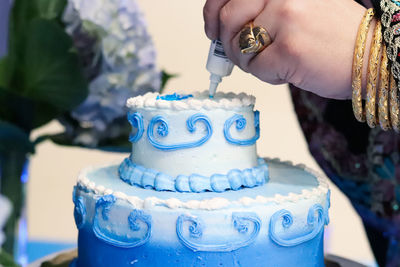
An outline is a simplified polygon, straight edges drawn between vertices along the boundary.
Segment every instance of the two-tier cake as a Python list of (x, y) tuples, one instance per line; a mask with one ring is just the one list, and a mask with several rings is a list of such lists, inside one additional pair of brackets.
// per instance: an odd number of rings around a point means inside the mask
[(246, 267), (269, 266), (323, 266), (323, 239), (324, 225), (328, 223), (329, 191), (325, 180), (303, 166), (296, 166), (277, 160), (267, 160), (257, 157), (256, 142), (260, 135), (259, 111), (254, 111), (255, 98), (244, 94), (227, 94), (219, 93), (211, 100), (205, 92), (191, 95), (162, 95), (151, 93), (128, 100), (128, 119), (133, 128), (130, 138), (133, 153), (120, 164), (87, 169), (80, 174), (73, 196), (75, 206), (74, 215), (79, 234), (78, 243), (78, 258), (74, 263), (77, 267), (144, 266), (242, 266)]

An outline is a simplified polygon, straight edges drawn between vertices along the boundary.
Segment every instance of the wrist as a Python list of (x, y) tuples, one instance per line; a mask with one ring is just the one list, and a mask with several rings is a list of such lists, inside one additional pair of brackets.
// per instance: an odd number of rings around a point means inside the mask
[[(344, 51), (343, 56), (343, 61), (337, 61), (336, 64), (338, 69), (343, 69), (337, 72), (342, 74), (342, 77), (338, 76), (337, 87), (333, 84), (330, 97), (328, 98), (341, 99), (352, 99), (353, 90), (352, 86), (354, 71), (354, 58), (360, 24), (367, 10), (365, 7), (355, 2), (351, 2), (342, 15), (348, 18), (346, 24), (348, 28), (342, 30), (346, 33), (341, 40), (342, 45), (337, 47)], [(368, 28), (365, 40), (365, 46), (362, 58), (363, 59), (361, 70), (357, 73), (361, 73), (360, 82), (362, 90), (361, 91), (364, 98), (365, 96), (367, 81), (367, 73), (369, 54), (374, 30), (377, 20), (373, 18)]]

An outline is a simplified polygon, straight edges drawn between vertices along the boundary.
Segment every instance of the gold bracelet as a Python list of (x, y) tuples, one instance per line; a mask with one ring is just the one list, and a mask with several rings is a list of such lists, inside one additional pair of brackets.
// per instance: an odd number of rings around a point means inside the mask
[(366, 107), (366, 116), (367, 124), (372, 128), (376, 128), (376, 91), (378, 74), (379, 62), (379, 57), (381, 50), (382, 36), (381, 27), (381, 23), (379, 20), (376, 24), (370, 49), (369, 60), (367, 71), (367, 84)]
[(370, 23), (373, 18), (374, 14), (374, 10), (370, 7), (365, 13), (358, 29), (357, 38), (354, 51), (353, 63), (352, 70), (352, 87), (353, 91), (352, 96), (352, 102), (354, 115), (358, 121), (363, 122), (365, 121), (365, 113), (363, 112), (362, 101), (362, 92), (361, 94), (362, 86), (362, 76), (363, 60), (365, 48), (366, 38), (367, 40), (368, 31)]
[(397, 132), (400, 132), (399, 113), (399, 102), (396, 83), (392, 74), (391, 73), (390, 80), (390, 117), (393, 129)]
[(382, 57), (381, 57), (380, 80), (379, 98), (378, 103), (378, 111), (379, 121), (381, 128), (385, 131), (392, 128), (391, 127), (389, 117), (388, 95), (389, 87), (389, 80), (388, 59), (385, 45), (383, 45)]

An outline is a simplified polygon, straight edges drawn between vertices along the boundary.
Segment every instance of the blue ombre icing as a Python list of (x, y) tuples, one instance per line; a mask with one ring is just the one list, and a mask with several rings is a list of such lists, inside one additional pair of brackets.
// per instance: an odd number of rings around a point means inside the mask
[(183, 266), (223, 266), (227, 267), (244, 266), (280, 266), (323, 267), (323, 226), (327, 223), (329, 203), (329, 191), (323, 178), (318, 178), (303, 169), (274, 161), (267, 161), (270, 175), (270, 182), (256, 187), (234, 191), (194, 193), (186, 193), (163, 191), (155, 191), (130, 185), (118, 179), (117, 166), (100, 168), (84, 173), (75, 191), (74, 200), (80, 199), (85, 203), (86, 215), (82, 221), (80, 216), (76, 216), (77, 224), (83, 226), (79, 229), (78, 248), (79, 259), (75, 262), (76, 267), (85, 267), (132, 266), (164, 266), (168, 267)]
[(324, 267), (323, 240), (324, 227), (329, 221), (330, 192), (325, 178), (321, 177), (303, 166), (296, 166), (276, 160), (265, 160), (258, 157), (255, 144), (260, 135), (259, 111), (254, 111), (254, 98), (243, 94), (237, 95), (218, 92), (213, 99), (209, 99), (207, 92), (190, 95), (162, 95), (151, 93), (128, 100), (128, 119), (133, 129), (129, 139), (132, 144), (132, 154), (120, 164), (88, 169), (80, 174), (73, 196), (75, 221), (78, 229), (78, 258), (69, 266), (74, 267), (174, 267), (178, 266), (197, 267), (205, 266), (230, 267), (262, 267), (269, 266)]
[(155, 148), (166, 151), (184, 149), (197, 147), (202, 145), (209, 140), (213, 132), (211, 122), (207, 116), (203, 114), (197, 113), (188, 118), (186, 122), (188, 133), (193, 133), (197, 130), (195, 125), (197, 122), (201, 122), (204, 124), (206, 132), (204, 136), (199, 140), (191, 142), (180, 143), (176, 144), (164, 144), (156, 140), (154, 133), (154, 129), (157, 125), (157, 133), (160, 138), (168, 136), (169, 126), (167, 120), (162, 116), (160, 115), (153, 117), (148, 126), (147, 132), (147, 136), (148, 140)]
[(184, 175), (173, 177), (158, 171), (144, 168), (145, 167), (133, 163), (130, 157), (127, 157), (121, 164), (118, 171), (119, 171), (119, 178), (128, 184), (161, 191), (193, 192), (197, 192), (197, 193), (206, 191), (221, 192), (228, 190), (238, 190), (244, 188), (249, 188), (262, 185), (269, 180), (268, 166), (263, 158), (259, 158), (257, 167), (242, 170), (234, 169), (226, 174), (215, 174), (209, 177), (203, 176), (198, 174)]
[(137, 266), (223, 266), (227, 267), (244, 266), (282, 266), (323, 267), (323, 225), (327, 223), (329, 203), (329, 192), (325, 181), (302, 169), (274, 161), (267, 161), (270, 175), (270, 182), (256, 187), (234, 191), (194, 193), (184, 193), (165, 191), (155, 191), (130, 185), (118, 179), (117, 166), (100, 168), (82, 174), (75, 191), (74, 199), (81, 199), (85, 204), (86, 216), (76, 216), (77, 224), (83, 226), (79, 229), (78, 248), (79, 259), (75, 262), (77, 267), (96, 267), (116, 266), (127, 267), (133, 264)]
[(156, 100), (160, 100), (173, 101), (177, 101), (186, 99), (191, 98), (194, 96), (191, 94), (186, 95), (182, 95), (175, 93), (172, 94), (160, 96), (159, 94), (156, 98)]
[(130, 142), (137, 142), (142, 136), (144, 132), (144, 128), (143, 117), (140, 113), (136, 112), (128, 112), (127, 118), (132, 127), (137, 128), (137, 131), (135, 135), (130, 134), (129, 139)]
[(233, 138), (230, 133), (231, 126), (235, 123), (236, 125), (236, 130), (240, 132), (241, 131), (246, 127), (247, 122), (243, 115), (237, 114), (234, 115), (224, 123), (224, 135), (227, 141), (230, 143), (235, 145), (246, 146), (252, 145), (256, 143), (260, 136), (259, 117), (259, 111), (255, 111), (254, 114), (254, 124), (256, 131), (255, 136), (249, 139), (246, 139), (242, 140)]

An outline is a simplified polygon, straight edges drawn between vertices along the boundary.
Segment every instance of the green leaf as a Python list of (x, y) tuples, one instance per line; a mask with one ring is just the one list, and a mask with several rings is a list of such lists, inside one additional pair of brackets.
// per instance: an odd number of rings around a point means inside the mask
[(125, 134), (127, 135), (123, 135), (116, 137), (118, 138), (112, 138), (102, 141), (97, 148), (97, 149), (110, 152), (114, 152), (127, 153), (131, 152), (132, 148), (132, 144), (129, 140), (129, 134)]
[(122, 135), (116, 138), (104, 140), (96, 147), (91, 147), (85, 146), (81, 144), (77, 144), (73, 142), (73, 138), (65, 133), (60, 133), (53, 135), (47, 135), (41, 136), (36, 139), (34, 143), (38, 144), (43, 141), (49, 139), (56, 144), (66, 146), (77, 146), (83, 148), (101, 150), (111, 152), (116, 152), (127, 153), (131, 151), (132, 145), (129, 141), (129, 135)]
[(8, 56), (7, 56), (0, 59), (0, 87), (4, 87), (5, 88), (9, 87), (11, 81), (13, 76), (14, 70), (14, 65), (12, 61), (12, 58)]
[(7, 152), (13, 150), (27, 152), (34, 153), (34, 145), (30, 142), (29, 137), (23, 130), (18, 127), (14, 125), (4, 121), (0, 121), (0, 152)]
[(34, 128), (44, 124), (79, 105), (87, 97), (87, 85), (80, 67), (80, 63), (77, 55), (74, 51), (72, 40), (65, 32), (60, 22), (60, 18), (67, 0), (15, 0), (10, 17), (9, 32), (9, 49), (7, 57), (0, 60), (0, 99), (0, 119), (16, 125), (28, 133)]
[(54, 106), (46, 102), (34, 101), (33, 108), (33, 114), (34, 114), (32, 123), (32, 127), (33, 129), (44, 125), (54, 119), (62, 115), (65, 111)]
[(36, 1), (30, 0), (15, 0), (13, 4), (13, 5), (10, 16), (10, 25), (12, 29), (11, 33), (21, 34), (25, 33), (30, 21), (35, 18), (38, 17), (38, 13)]
[(48, 19), (55, 19), (59, 17), (62, 13), (66, 5), (67, 0), (36, 0), (37, 4), (37, 8), (41, 18)]
[(162, 73), (161, 90), (160, 94), (161, 93), (165, 87), (168, 81), (172, 78), (174, 78), (178, 76), (177, 74), (171, 74), (169, 73), (164, 70), (163, 69)]
[(21, 73), (23, 81), (22, 88), (22, 94), (27, 97), (34, 100), (51, 105), (60, 110), (66, 111), (75, 107), (83, 101), (87, 95), (87, 85), (81, 70), (77, 54), (71, 52), (72, 44), (72, 40), (56, 22), (40, 19), (35, 19), (31, 23), (26, 31), (26, 42), (25, 51)]
[(31, 131), (32, 127), (32, 122), (34, 114), (34, 108), (33, 104), (31, 100), (24, 97), (18, 95), (16, 92), (2, 88), (0, 86), (0, 120), (9, 122), (14, 124), (22, 129), (27, 133)]
[(14, 262), (12, 256), (3, 251), (0, 251), (0, 266), (9, 267), (20, 267), (19, 265)]
[(49, 104), (36, 101), (32, 101), (32, 100), (26, 97), (19, 95), (18, 93), (11, 90), (6, 90), (0, 87), (0, 120), (6, 121), (15, 125), (19, 127), (28, 133), (33, 129), (39, 127), (60, 116), (64, 111), (57, 108)]

